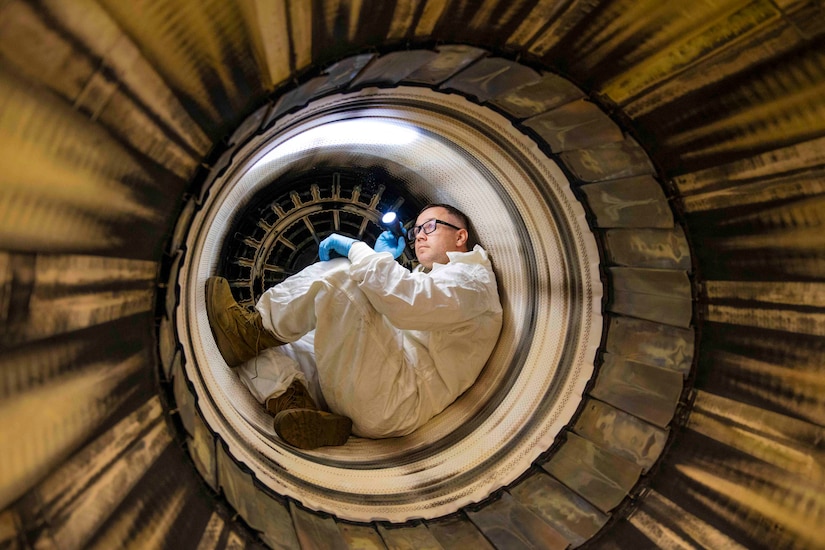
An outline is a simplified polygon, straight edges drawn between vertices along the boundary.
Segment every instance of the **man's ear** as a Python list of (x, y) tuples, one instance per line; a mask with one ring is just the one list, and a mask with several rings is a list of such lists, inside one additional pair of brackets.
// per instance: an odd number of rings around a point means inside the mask
[(459, 248), (466, 248), (468, 241), (468, 237), (469, 237), (467, 229), (460, 229), (456, 231), (456, 246)]

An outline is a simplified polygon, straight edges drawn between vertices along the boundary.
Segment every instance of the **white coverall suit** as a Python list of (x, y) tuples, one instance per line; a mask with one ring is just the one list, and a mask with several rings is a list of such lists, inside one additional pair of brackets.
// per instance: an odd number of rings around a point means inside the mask
[(354, 435), (373, 438), (399, 436), (411, 433), (449, 405), (474, 382), (496, 344), (502, 321), (502, 312), (495, 277), (486, 251), (478, 245), (470, 252), (448, 252), (449, 263), (437, 264), (427, 273), (420, 266), (411, 272), (395, 261), (390, 253), (378, 253), (363, 242), (354, 242), (347, 257), (314, 264), (266, 291), (256, 305), (266, 329), (288, 344), (266, 350), (237, 369), (240, 377), (260, 403), (281, 394), (295, 378), (304, 381), (318, 404), (352, 420)]

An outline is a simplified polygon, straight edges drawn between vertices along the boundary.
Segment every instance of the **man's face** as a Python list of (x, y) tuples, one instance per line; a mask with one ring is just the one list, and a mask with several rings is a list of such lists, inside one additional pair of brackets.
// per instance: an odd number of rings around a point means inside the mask
[[(446, 264), (449, 260), (446, 252), (457, 251), (466, 251), (467, 233), (465, 229), (458, 230), (438, 223), (434, 232), (427, 234), (422, 230), (417, 234), (414, 245), (416, 255), (419, 263), (427, 269), (431, 269), (434, 263)], [(433, 207), (421, 212), (415, 223), (416, 227), (432, 219), (436, 219), (460, 226), (460, 221), (453, 216), (443, 207)]]

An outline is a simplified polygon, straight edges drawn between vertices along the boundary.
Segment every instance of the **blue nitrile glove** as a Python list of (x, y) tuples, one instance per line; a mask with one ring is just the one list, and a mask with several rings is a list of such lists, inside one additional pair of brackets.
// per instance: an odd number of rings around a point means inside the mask
[(343, 257), (347, 257), (351, 247), (356, 241), (355, 239), (338, 234), (332, 234), (322, 241), (319, 246), (319, 260), (326, 261), (330, 260), (330, 252), (334, 251)]
[(374, 247), (375, 252), (388, 252), (392, 254), (395, 259), (402, 255), (406, 246), (406, 240), (404, 236), (397, 237), (390, 231), (383, 231), (376, 240)]

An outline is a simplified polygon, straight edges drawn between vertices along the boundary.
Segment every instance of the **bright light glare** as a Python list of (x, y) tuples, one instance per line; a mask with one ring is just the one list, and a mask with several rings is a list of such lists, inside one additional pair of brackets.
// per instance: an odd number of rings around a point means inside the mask
[(397, 217), (395, 212), (388, 212), (382, 216), (382, 222), (386, 224), (390, 224), (394, 222), (396, 218)]
[(354, 145), (374, 145), (384, 147), (398, 145), (407, 145), (413, 142), (419, 135), (418, 130), (413, 127), (401, 124), (393, 121), (372, 119), (355, 119), (329, 123), (312, 128), (287, 140), (268, 153), (263, 160), (268, 161), (309, 150), (327, 147)]

